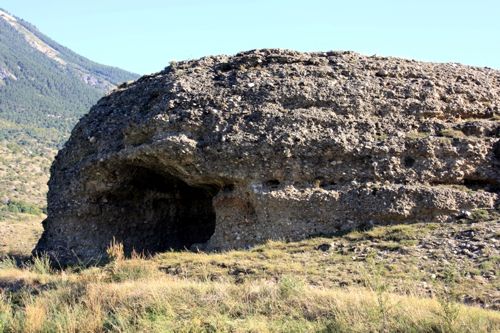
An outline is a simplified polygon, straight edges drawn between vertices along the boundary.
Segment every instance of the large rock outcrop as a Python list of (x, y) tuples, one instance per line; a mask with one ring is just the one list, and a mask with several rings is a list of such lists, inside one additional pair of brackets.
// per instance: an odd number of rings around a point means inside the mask
[(329, 234), (363, 225), (454, 219), (461, 210), (492, 209), (498, 204), (500, 149), (499, 137), (500, 71), (453, 64), (434, 64), (394, 58), (368, 57), (349, 52), (307, 53), (279, 50), (256, 50), (232, 56), (217, 56), (172, 64), (163, 71), (124, 85), (99, 101), (74, 129), (70, 139), (59, 153), (52, 167), (44, 234), (35, 251), (50, 253), (64, 263), (102, 258), (112, 238), (124, 243), (126, 251), (154, 252), (203, 244), (209, 249), (244, 247), (270, 239), (298, 239), (317, 234)]

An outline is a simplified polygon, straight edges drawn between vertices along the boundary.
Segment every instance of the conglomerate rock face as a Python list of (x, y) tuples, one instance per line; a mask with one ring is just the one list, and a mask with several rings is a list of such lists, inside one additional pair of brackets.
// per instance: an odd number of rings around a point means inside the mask
[(246, 247), (270, 239), (295, 240), (318, 234), (330, 234), (362, 226), (435, 220), (452, 221), (463, 211), (498, 208), (500, 149), (500, 71), (453, 64), (434, 64), (394, 58), (368, 57), (349, 52), (305, 53), (281, 50), (257, 50), (230, 56), (216, 56), (172, 64), (163, 71), (124, 85), (99, 101), (79, 123), (52, 166), (45, 231), (35, 251), (49, 253), (63, 263), (102, 259), (112, 238), (123, 243), (128, 254), (132, 251), (152, 253), (195, 246), (211, 249)]

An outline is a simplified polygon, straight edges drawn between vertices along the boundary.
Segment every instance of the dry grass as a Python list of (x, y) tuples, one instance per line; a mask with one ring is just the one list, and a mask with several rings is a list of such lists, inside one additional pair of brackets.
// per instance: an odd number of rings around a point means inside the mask
[(406, 138), (412, 140), (419, 140), (428, 138), (431, 134), (432, 133), (424, 132), (412, 131), (414, 132), (409, 132), (406, 134)]
[[(499, 235), (500, 220), (495, 212), (480, 214), (473, 220), (450, 224), (424, 223), (408, 225), (381, 226), (365, 231), (354, 231), (341, 236), (318, 237), (296, 242), (271, 241), (248, 250), (236, 250), (218, 253), (166, 252), (149, 259), (137, 254), (126, 260), (121, 243), (112, 242), (108, 250), (111, 262), (104, 267), (54, 269), (46, 257), (37, 258), (20, 266), (14, 259), (0, 260), (0, 332), (293, 332), (494, 332), (500, 330), (500, 313), (486, 308), (498, 309), (500, 304), (498, 271), (499, 255), (493, 239)], [(481, 254), (474, 260), (456, 252), (457, 246), (447, 243), (458, 235), (467, 235), (474, 230), (474, 237), (483, 238)], [(11, 247), (23, 237), (6, 237)], [(12, 226), (26, 226), (24, 222), (12, 221)], [(2, 233), (5, 222), (0, 222), (0, 240)], [(424, 244), (439, 244), (428, 249)]]
[(18, 214), (4, 219), (0, 219), (0, 258), (6, 254), (14, 256), (28, 256), (40, 237), (42, 232), (42, 228), (41, 221), (44, 219), (45, 215), (38, 216), (26, 214)]
[[(54, 270), (46, 258), (37, 258), (19, 269), (13, 260), (0, 260), (0, 332), (274, 332), (494, 332), (500, 330), (500, 313), (477, 306), (468, 306), (462, 303), (462, 292), (468, 292), (469, 298), (480, 289), (487, 295), (496, 291), (498, 281), (494, 280), (482, 285), (475, 278), (469, 279), (464, 274), (465, 266), (450, 266), (445, 270), (435, 270), (437, 266), (446, 266), (436, 260), (426, 261), (406, 251), (418, 251), (418, 245), (410, 244), (393, 251), (377, 249), (376, 245), (391, 242), (418, 241), (451, 227), (434, 224), (378, 227), (365, 232), (353, 232), (341, 237), (317, 238), (291, 243), (272, 241), (248, 251), (231, 251), (219, 253), (167, 252), (152, 258), (144, 258), (136, 254), (130, 259), (124, 259), (122, 245), (113, 241), (108, 251), (113, 260), (104, 267), (70, 267), (63, 270)], [(473, 227), (477, 232), (491, 221), (476, 223)], [(356, 249), (372, 247), (365, 257)], [(330, 250), (323, 252), (317, 247), (331, 243)], [(488, 272), (495, 261), (491, 264), (483, 263)]]
[(466, 137), (465, 136), (465, 135), (462, 131), (450, 128), (446, 128), (446, 129), (441, 130), (439, 134), (444, 137), (451, 138), (458, 138), (458, 139)]
[[(0, 332), (99, 332), (103, 331), (124, 332), (359, 332), (491, 332), (500, 328), (500, 313), (457, 304), (458, 316), (449, 322), (442, 302), (438, 299), (395, 294), (368, 288), (353, 287), (345, 288), (326, 288), (311, 286), (299, 278), (286, 276), (273, 280), (262, 279), (236, 284), (231, 281), (200, 281), (170, 276), (159, 271), (153, 260), (134, 259), (114, 262), (107, 267), (86, 269), (79, 273), (64, 271), (48, 274), (33, 273), (31, 268), (9, 270), (8, 276), (15, 276), (26, 285), (16, 292), (6, 291), (0, 294)], [(143, 273), (117, 283), (113, 275), (118, 270), (131, 271), (131, 267)], [(37, 277), (46, 279), (44, 287), (36, 286)], [(6, 272), (2, 271), (0, 282), (5, 283)], [(380, 303), (382, 293), (384, 305)]]

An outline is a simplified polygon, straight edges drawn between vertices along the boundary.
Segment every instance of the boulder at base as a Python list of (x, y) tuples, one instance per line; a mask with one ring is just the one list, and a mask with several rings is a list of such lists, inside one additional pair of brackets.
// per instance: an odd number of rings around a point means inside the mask
[(304, 53), (283, 50), (255, 50), (231, 56), (215, 56), (172, 64), (163, 71), (122, 86), (98, 102), (78, 124), (52, 166), (48, 198), (48, 217), (44, 223), (45, 231), (35, 251), (46, 252), (63, 264), (98, 260), (106, 257), (106, 249), (113, 239), (123, 244), (127, 253), (134, 251), (149, 253), (194, 247), (211, 250), (247, 247), (271, 239), (298, 240), (309, 236), (334, 233), (371, 225), (425, 221), (452, 221), (464, 211), (495, 208), (498, 204), (500, 149), (499, 138), (500, 71), (453, 64), (426, 63), (402, 59), (359, 55), (351, 52)]

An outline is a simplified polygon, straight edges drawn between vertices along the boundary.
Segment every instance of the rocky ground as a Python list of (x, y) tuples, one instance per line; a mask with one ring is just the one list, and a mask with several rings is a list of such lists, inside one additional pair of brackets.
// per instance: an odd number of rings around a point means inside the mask
[(377, 227), (367, 231), (358, 231), (331, 238), (313, 238), (302, 242), (282, 243), (278, 242), (253, 249), (247, 254), (240, 252), (232, 258), (223, 254), (203, 255), (193, 255), (178, 253), (169, 253), (158, 256), (157, 260), (162, 264), (161, 269), (169, 274), (183, 276), (203, 278), (217, 279), (227, 276), (233, 276), (235, 282), (275, 277), (284, 274), (304, 277), (310, 284), (327, 287), (340, 287), (371, 284), (368, 278), (378, 274), (388, 289), (398, 293), (433, 296), (443, 287), (450, 287), (459, 299), (464, 303), (500, 310), (500, 270), (500, 220), (497, 215), (478, 220), (463, 220), (458, 223), (434, 223)]

